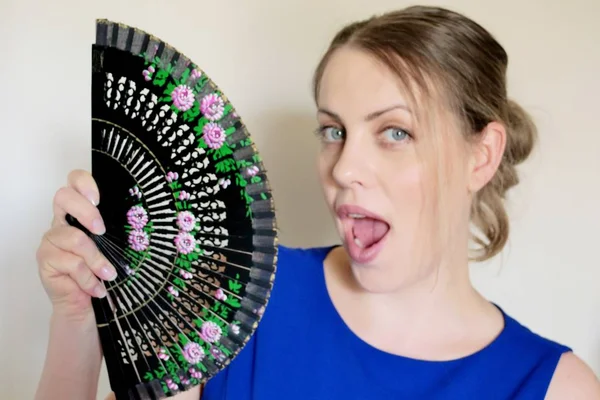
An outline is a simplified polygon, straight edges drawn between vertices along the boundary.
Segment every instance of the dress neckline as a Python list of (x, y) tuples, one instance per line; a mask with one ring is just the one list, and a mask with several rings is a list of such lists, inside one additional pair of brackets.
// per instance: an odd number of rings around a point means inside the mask
[(446, 360), (433, 360), (416, 358), (392, 353), (385, 351), (374, 346), (365, 341), (352, 331), (339, 313), (329, 293), (326, 282), (324, 261), (331, 251), (341, 245), (330, 245), (332, 246), (321, 247), (317, 258), (319, 275), (318, 274), (319, 289), (319, 293), (323, 298), (323, 304), (324, 310), (343, 334), (344, 340), (348, 340), (351, 344), (361, 352), (385, 364), (398, 362), (404, 364), (409, 363), (414, 366), (432, 366), (437, 365), (445, 368), (451, 365), (468, 361), (487, 356), (490, 353), (501, 351), (503, 344), (507, 341), (514, 324), (512, 319), (505, 312), (501, 307), (494, 303), (491, 303), (501, 312), (504, 323), (503, 327), (497, 335), (488, 344), (477, 350), (469, 354), (457, 358)]

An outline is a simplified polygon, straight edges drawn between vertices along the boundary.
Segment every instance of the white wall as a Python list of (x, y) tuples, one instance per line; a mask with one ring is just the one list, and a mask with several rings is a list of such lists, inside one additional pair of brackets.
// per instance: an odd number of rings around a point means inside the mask
[[(145, 29), (175, 45), (197, 61), (230, 97), (252, 131), (271, 172), (271, 180), (276, 191), (282, 240), (291, 245), (316, 245), (337, 240), (323, 206), (311, 164), (315, 146), (311, 131), (314, 125), (309, 87), (311, 72), (332, 34), (345, 22), (409, 3), (401, 0), (255, 0), (201, 1), (107, 0), (100, 2), (65, 0), (0, 0), (0, 126), (3, 142), (0, 148), (1, 197), (0, 266), (0, 384), (3, 400), (32, 398), (45, 353), (49, 306), (37, 276), (34, 254), (40, 237), (51, 220), (51, 198), (72, 168), (89, 168), (89, 111), (90, 45), (94, 39), (94, 18), (103, 16)], [(600, 80), (600, 28), (595, 26), (600, 15), (599, 0), (541, 0), (524, 2), (517, 0), (457, 0), (437, 2), (467, 13), (488, 27), (504, 44), (510, 55), (510, 93), (535, 114), (541, 131), (541, 147), (523, 170), (523, 183), (512, 195), (511, 213), (513, 229), (510, 247), (494, 263), (474, 267), (473, 276), (478, 288), (516, 317), (544, 335), (571, 345), (600, 375), (600, 262), (598, 258), (600, 217), (600, 138), (598, 127)], [(108, 391), (107, 380), (103, 379), (100, 393)], [(308, 178), (305, 187), (296, 182), (303, 177)]]

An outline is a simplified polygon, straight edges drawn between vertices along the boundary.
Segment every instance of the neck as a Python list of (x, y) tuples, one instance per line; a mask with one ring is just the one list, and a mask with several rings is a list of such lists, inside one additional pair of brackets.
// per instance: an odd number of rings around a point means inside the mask
[(337, 290), (335, 284), (331, 284), (331, 294), (335, 301), (336, 292), (345, 289), (345, 294), (337, 294), (340, 299), (336, 305), (341, 315), (356, 333), (377, 346), (392, 352), (423, 358), (439, 359), (457, 357), (483, 346), (501, 330), (501, 319), (498, 310), (481, 296), (473, 287), (470, 282), (466, 255), (456, 255), (445, 257), (446, 262), (435, 264), (428, 273), (420, 277), (413, 282), (393, 291), (375, 293), (364, 290), (358, 283), (352, 271), (344, 251), (343, 260), (338, 260), (338, 277), (341, 286)]

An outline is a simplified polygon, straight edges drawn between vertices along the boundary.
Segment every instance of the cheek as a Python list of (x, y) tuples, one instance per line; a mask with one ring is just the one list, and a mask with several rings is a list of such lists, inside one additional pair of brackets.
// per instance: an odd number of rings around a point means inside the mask
[(427, 179), (421, 166), (417, 163), (400, 166), (398, 165), (388, 166), (382, 171), (381, 178), (381, 182), (382, 186), (387, 188), (388, 196), (393, 203), (394, 209), (402, 213), (408, 212), (412, 213), (422, 205), (423, 191), (429, 186)]
[(319, 154), (317, 158), (317, 170), (319, 179), (323, 190), (328, 200), (333, 196), (336, 189), (335, 183), (333, 179), (332, 173), (336, 160), (336, 155), (329, 149), (322, 149)]

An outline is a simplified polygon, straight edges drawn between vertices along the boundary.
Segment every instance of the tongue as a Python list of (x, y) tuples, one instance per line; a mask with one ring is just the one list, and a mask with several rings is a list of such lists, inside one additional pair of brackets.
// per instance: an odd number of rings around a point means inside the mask
[(354, 219), (353, 234), (359, 240), (363, 247), (368, 247), (377, 242), (386, 234), (389, 228), (387, 224), (379, 220), (368, 218)]

